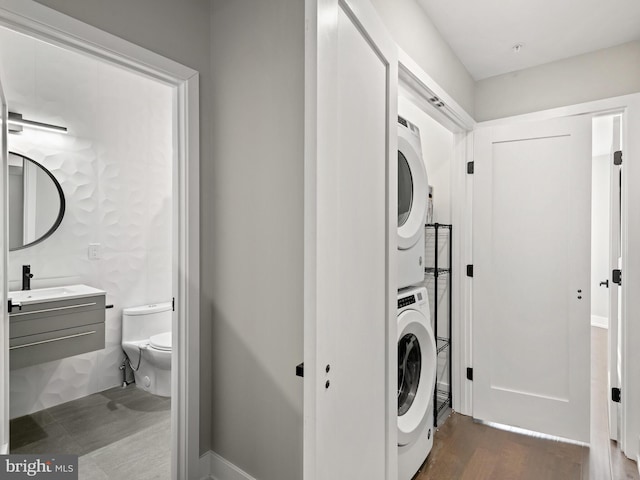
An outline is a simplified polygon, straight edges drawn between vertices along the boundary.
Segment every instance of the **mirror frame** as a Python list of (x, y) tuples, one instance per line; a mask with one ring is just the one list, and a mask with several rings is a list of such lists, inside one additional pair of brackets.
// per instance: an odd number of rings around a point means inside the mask
[(16, 251), (39, 244), (52, 235), (60, 225), (63, 219), (66, 209), (66, 202), (63, 190), (60, 184), (53, 174), (48, 169), (38, 162), (22, 154), (13, 151), (9, 151), (9, 156), (14, 155), (23, 158), (23, 159), (31, 162), (43, 170), (53, 182), (57, 190), (60, 200), (60, 207), (58, 215), (52, 226), (40, 237), (32, 242), (22, 246), (13, 248), (9, 248), (9, 252)]

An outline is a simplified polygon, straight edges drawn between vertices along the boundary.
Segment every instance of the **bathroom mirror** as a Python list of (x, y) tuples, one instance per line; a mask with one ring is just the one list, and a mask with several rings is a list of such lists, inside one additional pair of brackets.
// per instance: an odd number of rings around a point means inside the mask
[(9, 198), (8, 202), (9, 218), (9, 251), (18, 250), (41, 242), (51, 235), (61, 223), (65, 210), (65, 200), (62, 188), (51, 172), (37, 162), (27, 157), (13, 152), (9, 152), (8, 180), (9, 186)]

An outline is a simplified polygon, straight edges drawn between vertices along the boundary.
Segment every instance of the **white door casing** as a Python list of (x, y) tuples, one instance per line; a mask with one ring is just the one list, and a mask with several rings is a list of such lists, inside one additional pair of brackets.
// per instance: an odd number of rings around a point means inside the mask
[[(176, 310), (173, 320), (174, 343), (177, 347), (172, 355), (172, 382), (178, 393), (172, 399), (172, 479), (199, 478), (199, 372), (200, 361), (199, 346), (200, 321), (199, 310), (200, 297), (199, 214), (199, 73), (190, 68), (37, 3), (18, 0), (0, 0), (0, 25), (58, 46), (74, 50), (158, 80), (174, 87), (174, 137), (175, 141), (173, 187), (176, 201), (173, 206), (174, 235), (173, 276), (175, 280)], [(6, 289), (0, 285), (1, 299), (6, 307)], [(5, 339), (0, 338), (5, 345), (8, 364), (8, 324)], [(6, 258), (0, 268), (4, 268), (6, 277)], [(8, 399), (3, 408), (8, 409)], [(0, 242), (5, 242), (5, 234)]]
[(0, 199), (0, 454), (9, 454), (9, 318), (7, 310), (8, 294), (7, 274), (8, 252), (8, 124), (8, 108), (2, 84), (2, 80), (0, 77), (0, 117), (2, 124), (1, 141), (1, 151), (0, 184), (2, 185)]
[(396, 391), (396, 341), (397, 159), (396, 125), (397, 117), (397, 50), (368, 0), (306, 0), (305, 115), (305, 207), (304, 410), (304, 480), (333, 480), (341, 478), (394, 479), (397, 472)]
[[(621, 180), (622, 170), (621, 166), (615, 165), (613, 160), (614, 152), (621, 150), (621, 115), (613, 118), (613, 133), (610, 160), (610, 199), (609, 206), (610, 210), (609, 247), (609, 308), (608, 349), (608, 387), (607, 392), (611, 392), (611, 388), (621, 388), (620, 328), (620, 287), (613, 280), (611, 274), (612, 270), (620, 268), (621, 248)], [(613, 402), (610, 394), (608, 399), (609, 411), (609, 433), (611, 439), (619, 441), (621, 437), (619, 429), (621, 412), (619, 403)]]
[(473, 369), (473, 416), (478, 419), (521, 428), (586, 443), (590, 436), (590, 212), (591, 186), (591, 117), (586, 115), (482, 128), (475, 131), (475, 157), (473, 223)]

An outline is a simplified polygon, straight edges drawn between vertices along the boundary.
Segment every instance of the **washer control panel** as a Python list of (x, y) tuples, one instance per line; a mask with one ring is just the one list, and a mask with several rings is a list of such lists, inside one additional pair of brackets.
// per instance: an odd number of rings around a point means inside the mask
[[(413, 294), (408, 296), (404, 297), (398, 299), (398, 309), (401, 309), (408, 306), (416, 303), (417, 302), (415, 293)], [(418, 295), (422, 296), (421, 295), (420, 292)]]

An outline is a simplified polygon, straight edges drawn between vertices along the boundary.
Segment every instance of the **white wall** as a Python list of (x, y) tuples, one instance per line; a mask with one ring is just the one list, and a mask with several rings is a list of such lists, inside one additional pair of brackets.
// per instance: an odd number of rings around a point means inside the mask
[(476, 83), (475, 100), (475, 120), (482, 121), (494, 119), (532, 112), (633, 93), (640, 91), (640, 40), (629, 43), (514, 72), (485, 79)]
[(469, 115), (474, 116), (475, 83), (469, 73), (435, 27), (422, 7), (414, 0), (370, 0), (397, 44), (459, 104)]
[[(22, 415), (121, 384), (121, 308), (171, 300), (171, 232), (172, 90), (167, 86), (75, 53), (63, 50), (3, 29), (0, 33), (0, 63), (5, 91), (10, 108), (27, 118), (67, 126), (69, 135), (25, 129), (23, 135), (9, 135), (9, 148), (44, 165), (59, 181), (65, 194), (67, 209), (62, 223), (53, 235), (40, 244), (9, 253), (9, 290), (21, 289), (21, 265), (30, 263), (34, 276), (31, 287), (84, 283), (107, 291), (107, 301), (116, 307), (106, 311), (106, 349), (95, 352), (11, 371), (11, 418)], [(103, 259), (89, 261), (87, 251), (89, 243), (101, 243)]]
[(592, 324), (604, 327), (608, 326), (609, 290), (603, 286), (599, 286), (600, 281), (604, 281), (610, 277), (609, 268), (609, 242), (610, 172), (610, 154), (593, 156), (592, 171), (592, 213), (591, 236), (592, 244), (591, 267), (591, 310)]

